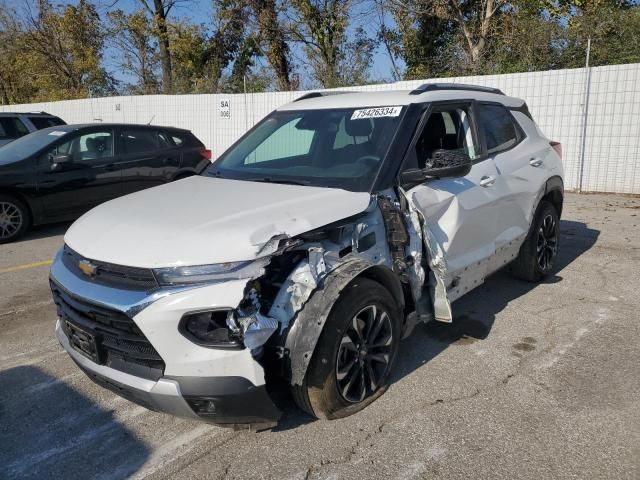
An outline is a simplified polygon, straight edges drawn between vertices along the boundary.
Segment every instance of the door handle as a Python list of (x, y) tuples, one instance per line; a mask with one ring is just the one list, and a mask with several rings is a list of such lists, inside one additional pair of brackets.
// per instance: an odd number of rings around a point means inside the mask
[(494, 184), (496, 180), (497, 179), (493, 176), (482, 176), (479, 183), (481, 187), (488, 187)]
[(104, 167), (106, 171), (115, 171), (117, 169), (117, 165), (115, 164), (108, 164)]
[(529, 160), (529, 164), (534, 167), (538, 167), (543, 164), (543, 159), (534, 157)]

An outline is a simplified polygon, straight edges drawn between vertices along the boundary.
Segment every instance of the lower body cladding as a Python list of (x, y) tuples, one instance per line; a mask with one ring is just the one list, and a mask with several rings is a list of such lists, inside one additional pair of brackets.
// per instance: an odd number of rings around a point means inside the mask
[(246, 280), (172, 290), (151, 297), (144, 292), (125, 291), (99, 284), (88, 278), (83, 278), (66, 268), (58, 257), (52, 266), (51, 285), (59, 317), (56, 327), (57, 339), (77, 365), (95, 382), (121, 396), (152, 410), (192, 419), (198, 419), (218, 424), (253, 424), (266, 427), (275, 425), (281, 415), (267, 392), (263, 368), (247, 348), (224, 349), (208, 348), (196, 344), (178, 332), (178, 323), (185, 313), (226, 307), (232, 298), (238, 304), (243, 297)]

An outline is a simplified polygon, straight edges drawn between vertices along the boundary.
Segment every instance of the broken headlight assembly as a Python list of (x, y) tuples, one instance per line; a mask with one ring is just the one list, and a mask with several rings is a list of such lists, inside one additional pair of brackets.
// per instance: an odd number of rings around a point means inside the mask
[(180, 333), (195, 344), (205, 347), (214, 348), (241, 349), (243, 345), (253, 351), (263, 346), (269, 338), (278, 328), (278, 321), (273, 318), (263, 315), (256, 311), (246, 315), (241, 312), (231, 309), (224, 309), (201, 312), (187, 313), (181, 319), (178, 329)]
[(236, 315), (233, 309), (222, 309), (209, 311), (188, 313), (183, 316), (179, 324), (178, 329), (181, 334), (194, 343), (201, 346), (218, 348), (239, 349), (243, 348), (241, 331), (233, 330), (229, 328), (228, 323), (230, 317)]

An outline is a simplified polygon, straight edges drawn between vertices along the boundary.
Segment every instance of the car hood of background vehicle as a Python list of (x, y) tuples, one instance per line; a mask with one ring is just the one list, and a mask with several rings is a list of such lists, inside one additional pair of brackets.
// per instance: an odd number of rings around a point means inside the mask
[(73, 249), (86, 258), (122, 265), (150, 268), (221, 263), (254, 259), (259, 257), (261, 247), (276, 235), (294, 236), (365, 211), (370, 202), (370, 193), (352, 192), (340, 189), (253, 182), (195, 176), (165, 185), (142, 191), (107, 202), (91, 210), (75, 222), (65, 235), (65, 242)]

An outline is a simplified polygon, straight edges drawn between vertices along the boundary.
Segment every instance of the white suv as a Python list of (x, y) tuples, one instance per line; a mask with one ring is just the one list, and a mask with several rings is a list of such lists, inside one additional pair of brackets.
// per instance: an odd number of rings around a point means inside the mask
[(98, 383), (151, 409), (222, 424), (247, 423), (269, 425), (281, 416), (268, 391), (274, 383), (288, 382), (298, 405), (313, 416), (335, 419), (361, 410), (384, 392), (402, 339), (421, 321), (453, 322), (450, 304), (508, 263), (517, 276), (534, 282), (551, 272), (557, 252), (564, 185), (559, 143), (551, 142), (538, 130), (524, 102), (494, 89), (466, 85), (428, 84), (415, 90), (367, 93), (309, 94), (272, 112), (231, 147), (203, 174), (106, 202), (83, 216), (71, 227), (51, 269), (51, 286), (59, 317), (56, 328), (59, 341), (79, 367)]

